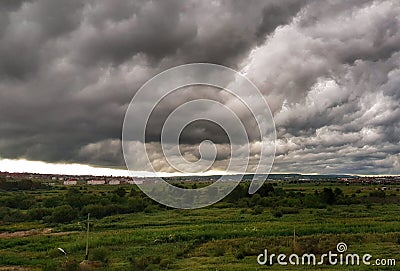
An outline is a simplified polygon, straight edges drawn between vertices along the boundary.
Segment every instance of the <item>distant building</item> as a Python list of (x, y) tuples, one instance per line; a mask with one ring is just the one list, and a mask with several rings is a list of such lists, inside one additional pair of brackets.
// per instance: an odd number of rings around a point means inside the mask
[(133, 185), (134, 184), (143, 184), (143, 181), (141, 180), (129, 180), (128, 183)]
[(71, 180), (73, 179), (69, 180), (66, 180), (62, 183), (65, 185), (77, 185), (77, 180)]
[(121, 183), (121, 181), (119, 180), (111, 180), (107, 183), (110, 185), (120, 185)]
[(88, 180), (87, 183), (89, 185), (103, 185), (105, 184), (105, 180)]

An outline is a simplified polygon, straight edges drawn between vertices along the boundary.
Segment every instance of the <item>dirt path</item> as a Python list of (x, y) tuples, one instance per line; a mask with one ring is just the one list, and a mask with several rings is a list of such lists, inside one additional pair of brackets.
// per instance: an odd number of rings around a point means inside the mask
[(39, 269), (34, 269), (25, 267), (13, 266), (6, 267), (8, 266), (4, 267), (0, 267), (0, 271), (28, 271), (37, 270)]
[[(53, 233), (51, 228), (46, 228), (42, 229), (34, 229), (25, 231), (9, 232), (0, 233), (0, 239), (16, 237), (22, 237), (38, 235), (56, 235), (60, 236), (61, 235), (65, 235), (77, 233), (78, 232), (73, 231), (69, 232), (57, 232)], [(5, 269), (1, 269), (3, 267), (0, 267), (0, 270), (7, 270)]]

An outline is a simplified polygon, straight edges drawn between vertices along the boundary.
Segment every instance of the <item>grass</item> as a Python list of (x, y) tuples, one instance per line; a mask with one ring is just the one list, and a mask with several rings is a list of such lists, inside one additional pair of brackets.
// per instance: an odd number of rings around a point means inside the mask
[[(281, 208), (282, 217), (274, 216), (275, 208), (257, 206), (258, 210), (219, 203), (211, 207), (194, 210), (155, 210), (149, 213), (120, 214), (92, 220), (90, 240), (90, 259), (101, 263), (95, 270), (291, 270), (394, 270), (395, 267), (359, 266), (350, 267), (325, 265), (316, 267), (298, 266), (261, 266), (257, 264), (257, 256), (265, 249), (272, 253), (315, 253), (319, 255), (330, 250), (335, 251), (337, 243), (344, 242), (348, 245), (349, 253), (369, 253), (375, 258), (395, 258), (400, 263), (400, 224), (399, 220), (400, 208), (399, 203), (338, 205), (322, 209), (310, 208)], [(69, 261), (81, 262), (85, 253), (85, 220), (52, 225), (53, 230), (51, 234), (0, 239), (0, 266), (22, 266), (31, 267), (37, 270), (66, 270), (64, 257), (56, 248), (61, 247), (67, 251)], [(9, 232), (49, 227), (45, 222), (20, 222), (16, 223), (0, 223), (0, 230)], [(318, 187), (308, 184), (279, 185), (287, 191), (301, 191), (305, 193), (313, 193)], [(367, 196), (370, 191), (360, 186), (355, 185), (350, 187), (340, 186), (344, 194), (350, 195), (357, 192), (357, 197)], [(54, 189), (39, 195), (47, 198), (46, 193), (58, 194)], [(293, 240), (294, 227), (296, 227), (296, 245)], [(62, 189), (58, 193), (66, 193)], [(95, 187), (96, 192), (101, 188)]]

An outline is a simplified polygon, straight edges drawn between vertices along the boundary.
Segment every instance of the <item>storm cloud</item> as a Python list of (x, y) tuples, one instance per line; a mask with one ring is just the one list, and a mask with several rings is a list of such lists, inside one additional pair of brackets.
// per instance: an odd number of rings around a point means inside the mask
[[(121, 0), (77, 1), (34, 0), (30, 1), (3, 1), (0, 10), (0, 158), (88, 164), (124, 168), (121, 146), (121, 132), (124, 115), (135, 92), (148, 80), (165, 69), (192, 62), (207, 62), (225, 65), (241, 72), (254, 82), (270, 105), (277, 129), (276, 158), (272, 172), (400, 174), (400, 3), (394, 0), (380, 1), (327, 1), (283, 0), (257, 1), (139, 1)], [(234, 107), (248, 130), (252, 147), (256, 152), (259, 134), (252, 134), (254, 121), (244, 109), (235, 105), (235, 99), (222, 91), (188, 88), (181, 90), (161, 103), (149, 124), (148, 151), (157, 170), (172, 172), (160, 154), (159, 131), (164, 119), (181, 103), (200, 98), (209, 98)], [(200, 122), (185, 128), (181, 138), (181, 151), (189, 161), (199, 159), (199, 143), (208, 137), (215, 142), (218, 151), (216, 168), (223, 169), (230, 156), (227, 137), (220, 128), (210, 124)]]

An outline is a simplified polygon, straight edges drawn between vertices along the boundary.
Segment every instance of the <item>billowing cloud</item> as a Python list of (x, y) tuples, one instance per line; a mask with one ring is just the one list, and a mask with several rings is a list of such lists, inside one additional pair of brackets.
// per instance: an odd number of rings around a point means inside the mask
[(243, 65), (249, 77), (261, 86), (273, 109), (279, 137), (277, 148), (276, 169), (288, 172), (307, 171), (305, 172), (399, 174), (399, 140), (400, 116), (398, 110), (400, 86), (395, 78), (400, 68), (400, 19), (399, 15), (400, 5), (393, 1), (359, 1), (361, 5), (355, 5), (351, 2), (342, 3), (338, 1), (331, 4), (312, 3), (303, 8), (294, 18), (291, 23), (278, 28), (269, 36), (264, 44), (254, 49)]
[[(72, 1), (39, 0), (35, 1), (5, 1), (0, 8), (0, 157), (6, 159), (24, 159), (51, 162), (78, 163), (122, 168), (121, 131), (125, 112), (132, 97), (142, 84), (158, 73), (173, 66), (193, 62), (209, 62), (226, 65), (243, 72), (257, 85), (270, 105), (277, 127), (277, 155), (273, 172), (361, 173), (366, 174), (399, 174), (400, 92), (400, 3), (394, 0), (378, 1), (314, 1), (298, 0), (240, 1), (130, 1), (126, 0)], [(149, 123), (147, 143), (149, 154), (157, 171), (173, 172), (160, 154), (159, 139), (163, 121), (178, 105), (194, 99), (206, 98), (215, 100), (233, 108), (245, 125), (249, 133), (253, 156), (260, 143), (254, 120), (241, 104), (228, 94), (211, 88), (187, 88), (178, 91), (161, 102)], [(205, 122), (199, 122), (185, 128), (181, 138), (181, 153), (189, 160), (194, 161), (200, 158), (199, 143), (206, 139), (213, 140), (218, 151), (215, 167), (218, 171), (224, 168), (230, 156), (228, 140), (221, 127)], [(219, 114), (219, 110), (204, 108), (210, 114)]]

